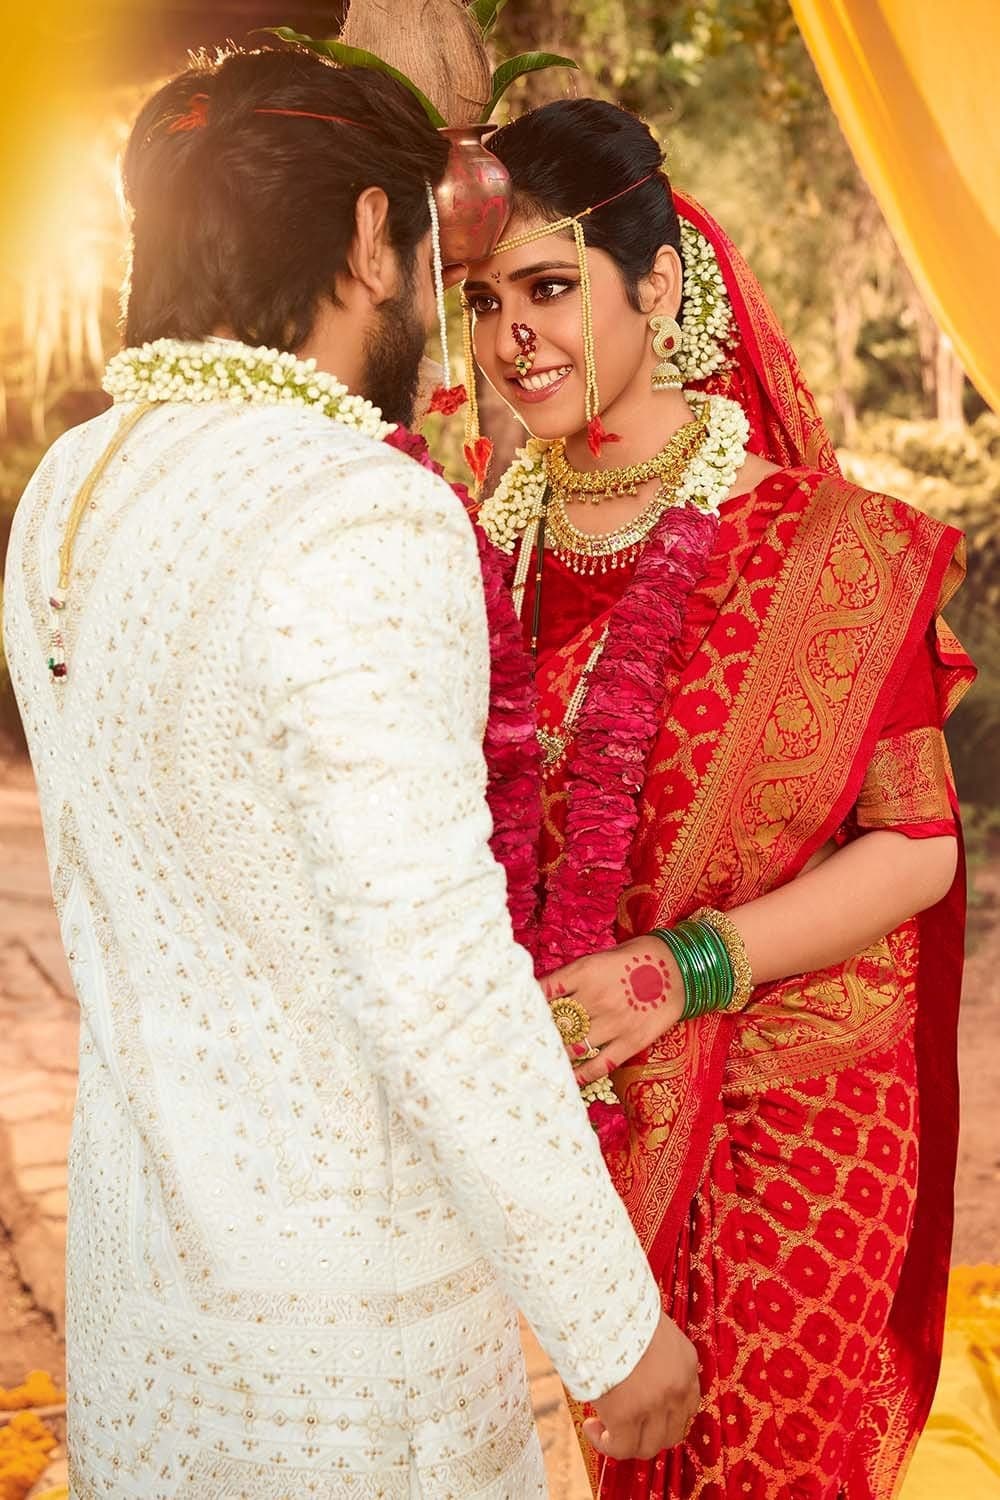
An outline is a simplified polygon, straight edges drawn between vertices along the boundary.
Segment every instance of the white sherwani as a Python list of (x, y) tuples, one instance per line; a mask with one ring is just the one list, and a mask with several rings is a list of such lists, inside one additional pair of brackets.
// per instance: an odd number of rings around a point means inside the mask
[(523, 1500), (546, 1493), (512, 1302), (522, 1307), (573, 1393), (592, 1398), (625, 1377), (647, 1345), (659, 1314), (656, 1287), (604, 1168), (528, 959), (512, 942), (502, 872), (489, 855), (481, 744), (487, 700), (487, 638), (473, 535), (452, 491), (408, 459), (305, 409), (170, 405), (143, 416), (103, 480), (80, 531), (64, 628), (69, 676), (61, 685), (46, 671), (49, 596), (69, 505), (122, 419), (119, 409), (63, 436), (44, 461), (16, 514), (6, 585), (6, 645), (38, 779), (57, 908), (82, 1011), (80, 1084), (72, 1147), (67, 1284), (72, 1500)]

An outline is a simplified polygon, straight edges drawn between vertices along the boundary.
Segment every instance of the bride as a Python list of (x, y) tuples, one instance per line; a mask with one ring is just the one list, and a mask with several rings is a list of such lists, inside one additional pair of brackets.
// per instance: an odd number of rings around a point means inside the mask
[(648, 1462), (606, 1462), (584, 1448), (602, 1500), (703, 1496), (889, 1497), (926, 1416), (936, 1378), (948, 1264), (956, 1132), (955, 1040), (962, 923), (955, 796), (941, 727), (973, 673), (939, 613), (961, 578), (961, 536), (893, 499), (845, 482), (808, 388), (756, 280), (714, 220), (666, 181), (659, 148), (642, 122), (606, 103), (581, 98), (547, 105), (497, 132), (489, 142), (514, 179), (515, 214), (494, 257), (470, 266), (464, 289), (477, 364), (531, 436), (479, 513), (483, 529), (503, 552), (535, 672), (541, 712), (543, 880), (535, 957), (624, 1198), (671, 1312), (699, 1349), (704, 1401), (684, 1445)]

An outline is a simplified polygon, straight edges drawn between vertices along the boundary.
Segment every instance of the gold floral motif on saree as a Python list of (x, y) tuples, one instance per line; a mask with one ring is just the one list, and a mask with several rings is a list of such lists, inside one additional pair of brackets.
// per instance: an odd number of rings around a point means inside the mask
[(953, 780), (943, 733), (937, 727), (926, 726), (878, 741), (857, 801), (858, 825), (870, 829), (889, 828), (901, 824), (918, 824), (949, 820), (952, 815), (948, 789)]
[[(727, 519), (728, 569), (713, 568), (702, 590), (704, 629), (664, 694), (671, 707), (650, 762), (633, 859), (634, 881), (623, 906), (622, 935), (674, 921), (703, 903), (727, 909), (753, 899), (792, 877), (849, 814), (896, 685), (895, 676), (927, 621), (949, 569), (955, 535), (899, 503), (816, 473), (789, 471)], [(615, 1161), (613, 1173), (641, 1238), (652, 1255), (669, 1246), (663, 1204), (685, 1197), (693, 1132), (703, 1130), (704, 1091), (736, 1077), (757, 1093), (775, 1080), (813, 1077), (887, 1044), (912, 1006), (912, 959), (905, 934), (894, 934), (889, 943), (828, 973), (786, 983), (755, 1000), (738, 1024), (732, 1017), (704, 1017), (697, 1027), (678, 1028), (615, 1077), (634, 1130), (627, 1163)]]
[[(915, 514), (891, 501), (825, 478), (818, 484), (776, 583), (737, 588), (736, 599), (754, 646), (741, 670), (700, 658), (706, 670), (696, 681), (692, 670), (674, 705), (677, 717), (695, 694), (712, 694), (714, 728), (712, 761), (693, 779), (697, 787), (675, 839), (660, 839), (655, 853), (661, 876), (657, 921), (670, 919), (701, 901), (736, 906), (772, 887), (801, 849), (813, 842), (846, 785), (885, 689), (886, 678), (911, 629), (912, 599), (920, 592), (938, 537), (928, 526), (914, 534)], [(705, 867), (705, 850), (720, 851), (713, 874), (724, 877), (722, 889), (710, 885)], [(765, 543), (781, 554), (779, 517)]]
[(769, 1087), (853, 1064), (888, 1046), (912, 1020), (915, 1007), (915, 980), (918, 952), (917, 924), (913, 919), (866, 950), (831, 968), (795, 977), (759, 990), (751, 1007), (734, 1019), (734, 1041), (727, 1060), (726, 1083), (752, 1090)]

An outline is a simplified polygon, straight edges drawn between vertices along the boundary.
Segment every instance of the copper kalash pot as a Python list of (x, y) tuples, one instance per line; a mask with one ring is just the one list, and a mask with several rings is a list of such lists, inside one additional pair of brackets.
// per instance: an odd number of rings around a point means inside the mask
[(495, 127), (481, 123), (492, 93), (492, 73), (481, 24), (470, 15), (465, 0), (352, 0), (340, 38), (346, 44), (372, 52), (406, 76), (431, 101), (444, 135), (452, 146), (445, 176), (436, 192), (441, 220), (443, 258), (448, 265), (487, 257), (498, 242), (510, 211), (512, 192), (506, 168), (484, 147), (483, 140)]
[(436, 190), (441, 226), (442, 257), (445, 264), (466, 263), (487, 258), (499, 243), (511, 211), (512, 183), (506, 167), (484, 144), (484, 138), (496, 129), (493, 125), (469, 124), (443, 127), (440, 132), (450, 142), (450, 155), (444, 177)]

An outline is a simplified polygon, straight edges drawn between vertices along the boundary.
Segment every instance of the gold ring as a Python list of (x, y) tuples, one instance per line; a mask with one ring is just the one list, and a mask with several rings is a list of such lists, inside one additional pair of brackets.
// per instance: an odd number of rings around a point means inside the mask
[(591, 1018), (582, 1004), (568, 997), (563, 997), (554, 1001), (550, 1006), (552, 1017), (564, 1043), (567, 1047), (587, 1041), (591, 1025)]
[[(588, 1044), (588, 1049), (584, 1055), (579, 1059), (580, 1063), (585, 1063), (599, 1057), (601, 1049)], [(587, 1041), (589, 1044), (589, 1037)]]

